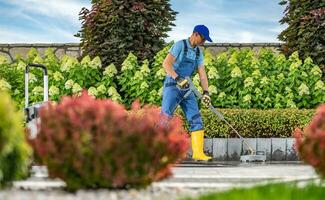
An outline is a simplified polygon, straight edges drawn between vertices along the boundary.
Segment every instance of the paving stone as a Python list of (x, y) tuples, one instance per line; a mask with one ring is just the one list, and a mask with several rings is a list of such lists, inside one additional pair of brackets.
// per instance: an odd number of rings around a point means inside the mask
[(286, 156), (286, 138), (271, 138), (272, 143), (272, 147), (271, 160), (274, 161), (284, 161)]
[(242, 142), (240, 138), (228, 138), (227, 148), (228, 160), (239, 160), (240, 158), (242, 147)]
[(295, 161), (299, 160), (298, 155), (295, 149), (295, 139), (293, 138), (287, 138), (286, 141), (286, 160), (289, 161)]
[(257, 138), (257, 151), (264, 151), (266, 155), (266, 159), (267, 161), (271, 160), (271, 138)]
[(244, 141), (242, 141), (242, 151), (241, 155), (245, 155), (249, 154), (249, 147), (244, 143), (246, 142), (250, 147), (251, 149), (252, 147), (252, 150), (256, 152), (256, 147), (257, 141), (256, 143), (256, 138), (244, 138)]
[(209, 156), (213, 157), (213, 139), (204, 139), (204, 153)]
[(214, 138), (213, 141), (213, 158), (216, 160), (224, 161), (227, 160), (227, 138)]

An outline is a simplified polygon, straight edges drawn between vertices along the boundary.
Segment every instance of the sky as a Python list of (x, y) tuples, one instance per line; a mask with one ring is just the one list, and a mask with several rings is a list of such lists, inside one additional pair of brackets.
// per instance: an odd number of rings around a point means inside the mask
[[(286, 25), (280, 25), (279, 21), (283, 16), (284, 7), (278, 4), (280, 0), (170, 0), (173, 10), (177, 11), (178, 13), (174, 22), (175, 26), (168, 33), (169, 37), (165, 39), (168, 43), (171, 39), (175, 41), (189, 37), (195, 25), (200, 24), (206, 25), (210, 31), (210, 36), (213, 42), (219, 43), (223, 42), (240, 43), (263, 42), (279, 42), (277, 35), (286, 28)], [(77, 43), (81, 39), (73, 36), (81, 29), (81, 23), (78, 14), (82, 7), (91, 8), (91, 0), (0, 0), (0, 43)]]

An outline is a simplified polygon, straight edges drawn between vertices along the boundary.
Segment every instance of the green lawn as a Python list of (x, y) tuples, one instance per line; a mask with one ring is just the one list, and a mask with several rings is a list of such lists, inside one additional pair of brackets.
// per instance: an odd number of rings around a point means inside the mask
[[(272, 184), (261, 186), (259, 186), (247, 189), (243, 188), (230, 190), (230, 191), (218, 193), (212, 193), (194, 199), (196, 200), (255, 200), (320, 200), (325, 199), (325, 188), (324, 183), (322, 186), (313, 184), (310, 184), (303, 187), (299, 187), (295, 184), (291, 183), (291, 184), (285, 183), (287, 184)], [(181, 200), (195, 200), (192, 198), (184, 198)]]

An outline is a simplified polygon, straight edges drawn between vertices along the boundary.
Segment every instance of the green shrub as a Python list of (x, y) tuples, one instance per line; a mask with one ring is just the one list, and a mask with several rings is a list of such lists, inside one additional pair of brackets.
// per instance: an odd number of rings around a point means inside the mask
[[(225, 118), (242, 136), (247, 137), (289, 137), (292, 135), (292, 131), (297, 127), (301, 128), (305, 126), (310, 121), (310, 117), (314, 114), (314, 110), (283, 109), (260, 110), (252, 109), (218, 109), (225, 117)], [(220, 120), (216, 115), (209, 110), (203, 108), (201, 111), (207, 135), (207, 137), (213, 138), (214, 137), (237, 137), (235, 133), (231, 129), (225, 122)]]
[(105, 0), (92, 1), (92, 7), (90, 10), (83, 8), (80, 13), (80, 18), (82, 22), (82, 27), (77, 36), (81, 38), (81, 45), (86, 55), (90, 55), (91, 57), (100, 56), (105, 66), (114, 63), (119, 70), (124, 59), (128, 56), (129, 52), (135, 54), (141, 62), (146, 59), (151, 60), (154, 56), (165, 45), (164, 38), (168, 37), (167, 32), (171, 30), (171, 26), (174, 26), (173, 22), (177, 13), (172, 10), (169, 0), (150, 1), (148, 0), (143, 1), (133, 0), (115, 1)]
[(27, 175), (28, 169), (29, 160), (31, 155), (31, 150), (25, 139), (25, 136), (23, 128), (23, 117), (21, 112), (17, 112), (14, 104), (8, 94), (7, 94), (0, 90), (0, 187), (5, 185), (9, 183), (14, 180), (17, 180), (23, 178)]
[[(293, 53), (287, 60), (283, 54), (277, 55), (270, 50), (263, 49), (255, 56), (252, 50), (236, 50), (232, 49), (227, 52), (221, 54), (215, 58), (207, 53), (205, 63), (209, 80), (209, 87), (211, 91), (212, 103), (215, 106), (221, 108), (250, 108), (261, 109), (284, 108), (314, 108), (325, 101), (325, 85), (321, 78), (321, 70), (309, 57), (303, 62), (299, 58), (297, 52)], [(198, 88), (199, 86), (199, 78), (197, 74), (192, 80)]]
[[(214, 57), (206, 50), (205, 57), (205, 64), (209, 80), (209, 89), (214, 107), (222, 108), (264, 109), (281, 108), (288, 108), (311, 109), (316, 107), (321, 103), (325, 102), (325, 85), (321, 78), (321, 69), (309, 58), (300, 61), (297, 51), (287, 59), (283, 54), (278, 55), (269, 50), (262, 49), (256, 56), (252, 50), (231, 50)], [(35, 49), (30, 50), (28, 60), (21, 60), (11, 64), (0, 58), (0, 79), (7, 82), (10, 86), (10, 93), (22, 110), (24, 103), (24, 69), (28, 61), (44, 64), (49, 68), (49, 98), (54, 101), (58, 101), (61, 96), (68, 95), (80, 95), (83, 88), (87, 89), (92, 96), (103, 99), (110, 98), (129, 107), (137, 98), (143, 104), (161, 105), (163, 82), (165, 75), (162, 63), (172, 42), (157, 54), (151, 64), (147, 61), (139, 62), (137, 57), (132, 53), (122, 62), (122, 68), (118, 73), (117, 66), (111, 64), (103, 70), (101, 61), (98, 56), (91, 60), (89, 56), (85, 56), (80, 63), (76, 58), (65, 56), (59, 61), (49, 48), (44, 58), (40, 57)], [(38, 69), (31, 69), (30, 76), (30, 102), (42, 101), (43, 89), (42, 71)], [(194, 75), (193, 81), (200, 91), (199, 76)]]
[(296, 138), (296, 145), (299, 155), (299, 157), (307, 163), (313, 166), (320, 175), (325, 179), (325, 103), (317, 109), (316, 113), (313, 117), (311, 123), (306, 126), (303, 131), (301, 129), (297, 129), (294, 131), (294, 135)]
[(138, 104), (134, 104), (130, 111), (126, 111), (123, 106), (108, 100), (96, 100), (85, 93), (80, 97), (66, 97), (57, 105), (51, 104), (40, 112), (41, 119), (40, 132), (35, 139), (31, 142), (41, 163), (47, 165), (51, 177), (58, 177), (65, 181), (69, 190), (75, 190), (81, 188), (103, 188), (140, 187), (148, 185), (153, 181), (159, 180), (170, 175), (170, 168), (171, 164), (185, 157), (188, 145), (186, 135), (179, 118), (173, 118), (168, 126), (157, 126), (160, 118), (159, 108), (147, 107), (140, 108)]

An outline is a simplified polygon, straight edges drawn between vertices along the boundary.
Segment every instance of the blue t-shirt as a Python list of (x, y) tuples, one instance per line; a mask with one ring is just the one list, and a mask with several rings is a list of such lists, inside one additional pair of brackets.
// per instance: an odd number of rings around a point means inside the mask
[[(176, 69), (177, 69), (179, 65), (183, 58), (184, 52), (184, 45), (183, 40), (179, 40), (181, 41), (178, 41), (170, 48), (169, 53), (175, 57), (176, 59), (174, 63), (173, 64), (173, 68)], [(192, 48), (190, 44), (189, 39), (186, 39), (186, 41), (188, 49), (187, 54), (187, 58), (189, 58), (193, 60), (195, 60), (196, 56), (196, 52), (199, 47), (197, 46), (194, 48)], [(198, 65), (198, 67), (203, 65), (203, 53), (201, 49), (200, 51), (200, 55), (197, 61)]]

